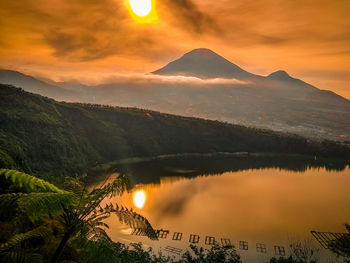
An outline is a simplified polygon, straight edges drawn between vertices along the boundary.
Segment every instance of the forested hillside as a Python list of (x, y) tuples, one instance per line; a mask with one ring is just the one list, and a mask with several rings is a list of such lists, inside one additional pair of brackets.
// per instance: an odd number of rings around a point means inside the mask
[(58, 102), (52, 99), (28, 93), (19, 88), (7, 85), (0, 85), (0, 166), (16, 168), (42, 176), (59, 175), (71, 175), (84, 173), (88, 168), (100, 163), (104, 163), (135, 156), (142, 157), (180, 153), (242, 152), (261, 152), (292, 153), (330, 157), (348, 158), (350, 150), (344, 146), (329, 141), (317, 142), (295, 135), (251, 128), (214, 121), (170, 115), (152, 111), (132, 108), (125, 108), (96, 105)]

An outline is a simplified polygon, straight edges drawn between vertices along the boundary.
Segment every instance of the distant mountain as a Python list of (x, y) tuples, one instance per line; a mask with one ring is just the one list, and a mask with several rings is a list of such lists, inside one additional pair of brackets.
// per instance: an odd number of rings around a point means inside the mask
[(16, 71), (0, 69), (0, 83), (14, 85), (22, 88), (27, 91), (39, 94), (53, 98), (61, 100), (71, 100), (77, 97), (78, 93), (74, 91), (65, 89), (61, 87), (54, 85), (48, 83), (25, 74)]
[[(246, 71), (212, 51), (207, 49), (196, 49), (186, 54), (162, 68), (153, 72), (153, 74), (172, 76), (195, 76), (203, 79), (220, 78), (232, 78), (242, 80), (236, 84), (214, 84), (202, 86), (189, 83), (133, 80), (125, 81), (116, 79), (111, 83), (93, 86), (88, 86), (77, 83), (51, 83), (55, 86), (78, 93), (76, 101), (130, 107), (144, 108), (179, 115), (217, 120), (243, 125), (295, 133), (310, 137), (323, 138), (345, 141), (350, 141), (350, 101), (330, 91), (319, 89), (299, 79), (293, 77), (283, 70), (276, 71), (267, 76), (259, 76)], [(18, 83), (15, 77), (10, 84), (17, 85), (27, 90), (32, 86), (25, 81)], [(61, 100), (67, 100), (64, 96), (60, 96), (59, 92), (53, 96), (47, 95), (47, 89), (35, 92)]]
[(246, 71), (219, 55), (208, 49), (202, 48), (193, 50), (185, 54), (180, 58), (176, 60), (171, 62), (164, 67), (153, 72), (153, 74), (164, 75), (175, 75), (194, 76), (204, 78), (226, 78), (247, 79), (252, 78), (257, 76)]
[(91, 167), (129, 157), (150, 157), (168, 154), (230, 152), (269, 152), (289, 154), (300, 154), (312, 156), (347, 158), (350, 154), (350, 149), (334, 142), (326, 141), (320, 142), (308, 140), (300, 136), (285, 133), (281, 133), (219, 122), (193, 118), (188, 118), (146, 110), (86, 104), (59, 102), (6, 85), (0, 85), (0, 167), (15, 167), (35, 174), (46, 175), (62, 175), (66, 176), (84, 173)]
[(277, 70), (279, 71), (274, 72), (267, 76), (267, 78), (279, 80), (286, 81), (292, 81), (297, 79), (291, 77), (286, 71), (282, 70)]
[(325, 90), (321, 90), (299, 79), (294, 78), (289, 75), (286, 71), (280, 70), (270, 74), (265, 78), (274, 83), (277, 83), (280, 88), (283, 91), (281, 95), (290, 96), (295, 99), (302, 98), (306, 100), (312, 101), (316, 101), (328, 104), (332, 104), (336, 106), (343, 106), (347, 108), (350, 102), (349, 100), (331, 91)]

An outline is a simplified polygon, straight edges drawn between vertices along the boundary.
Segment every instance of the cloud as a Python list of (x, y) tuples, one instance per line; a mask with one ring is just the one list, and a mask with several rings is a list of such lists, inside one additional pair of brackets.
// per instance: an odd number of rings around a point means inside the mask
[(250, 82), (238, 80), (233, 78), (219, 78), (201, 79), (196, 77), (184, 76), (167, 76), (151, 74), (113, 74), (111, 75), (107, 75), (96, 79), (91, 78), (91, 79), (86, 81), (85, 84), (94, 85), (117, 84), (126, 84), (149, 85), (147, 84), (159, 85), (164, 84), (175, 85), (184, 84), (182, 85), (204, 86), (227, 85), (246, 85)]
[(214, 17), (203, 11), (199, 9), (195, 2), (191, 0), (166, 0), (162, 2), (162, 7), (169, 13), (173, 23), (178, 26), (185, 30), (191, 29), (190, 30), (191, 33), (196, 32), (194, 33), (200, 34), (207, 33), (215, 31), (218, 33), (219, 28)]
[(59, 29), (48, 31), (48, 33), (44, 36), (48, 44), (55, 50), (54, 55), (58, 57), (71, 57), (80, 61), (93, 60), (106, 57), (110, 55), (114, 54), (118, 51), (114, 48), (110, 48), (109, 43), (101, 41), (94, 35), (88, 32), (84, 32), (84, 30), (79, 32), (65, 32)]
[[(246, 69), (258, 74), (266, 74), (273, 70), (283, 68), (290, 72), (298, 73), (298, 77), (309, 81), (317, 78), (307, 79), (307, 71), (313, 70), (321, 72), (345, 72), (349, 73), (350, 20), (348, 15), (350, 10), (350, 0), (316, 0), (312, 1), (260, 0), (253, 1), (239, 0), (222, 0), (218, 1), (206, 0), (156, 0), (159, 24), (141, 25), (134, 22), (124, 5), (124, 0), (50, 0), (49, 4), (44, 0), (1, 0), (0, 5), (0, 57), (2, 66), (57, 79), (63, 77), (86, 76), (123, 71), (149, 72), (160, 67), (194, 48), (203, 47), (210, 48)], [(325, 89), (344, 89), (345, 77), (340, 77), (344, 82), (338, 86), (321, 86)], [(333, 79), (332, 74), (328, 74), (327, 84)]]

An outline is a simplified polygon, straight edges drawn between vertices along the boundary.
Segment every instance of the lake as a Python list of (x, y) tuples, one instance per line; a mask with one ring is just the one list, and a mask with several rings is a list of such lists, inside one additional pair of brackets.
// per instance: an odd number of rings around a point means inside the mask
[[(326, 161), (321, 165), (320, 160), (293, 158), (277, 159), (273, 157), (263, 158), (238, 158), (226, 157), (214, 158), (196, 156), (184, 160), (180, 158), (167, 158), (117, 167), (117, 171), (129, 174), (135, 184), (132, 192), (117, 198), (118, 202), (133, 209), (147, 218), (155, 229), (162, 229), (170, 231), (166, 239), (152, 241), (144, 237), (131, 235), (131, 230), (119, 223), (116, 217), (109, 218), (107, 222), (110, 226), (108, 232), (113, 240), (124, 242), (141, 242), (147, 246), (152, 246), (157, 251), (168, 246), (184, 250), (189, 247), (189, 234), (199, 235), (199, 245), (205, 247), (205, 236), (212, 237), (220, 243), (222, 238), (229, 239), (246, 262), (264, 262), (275, 254), (275, 246), (289, 254), (289, 245), (298, 241), (306, 242), (309, 246), (315, 248), (324, 262), (329, 262), (330, 254), (320, 246), (310, 233), (311, 230), (326, 232), (345, 232), (344, 223), (350, 222), (350, 171), (349, 167)], [(181, 240), (172, 240), (175, 231), (183, 234)], [(266, 253), (257, 252), (256, 243), (266, 248)], [(244, 241), (241, 245), (248, 245), (248, 250), (240, 249), (239, 241)], [(116, 200), (105, 200), (108, 202)]]

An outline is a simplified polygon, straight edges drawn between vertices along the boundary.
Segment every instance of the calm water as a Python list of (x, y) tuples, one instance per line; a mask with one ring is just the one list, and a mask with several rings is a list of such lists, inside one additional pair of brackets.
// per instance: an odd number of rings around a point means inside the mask
[[(116, 217), (111, 217), (107, 222), (110, 226), (109, 233), (115, 241), (134, 242), (140, 242), (153, 247), (157, 250), (168, 246), (185, 249), (189, 246), (188, 240), (191, 233), (200, 235), (199, 245), (204, 246), (205, 236), (213, 236), (218, 241), (222, 238), (229, 238), (246, 262), (262, 262), (274, 255), (274, 245), (284, 246), (288, 254), (290, 243), (296, 240), (311, 239), (311, 246), (320, 247), (312, 238), (309, 230), (337, 232), (344, 232), (343, 224), (350, 221), (350, 197), (349, 193), (350, 179), (350, 168), (345, 168), (332, 171), (323, 167), (319, 168), (305, 166), (301, 171), (293, 171), (277, 168), (247, 169), (236, 171), (223, 172), (209, 176), (187, 176), (198, 170), (197, 166), (192, 169), (181, 167), (177, 169), (168, 166), (167, 170), (173, 173), (175, 169), (178, 176), (167, 177), (167, 172), (154, 183), (137, 184), (133, 191), (116, 200), (126, 206), (131, 207), (136, 211), (147, 217), (155, 229), (168, 229), (170, 233), (167, 238), (159, 241), (151, 241), (146, 238), (130, 235), (130, 230), (119, 223)], [(267, 254), (262, 254), (256, 252), (256, 243), (266, 244)], [(172, 241), (173, 232), (183, 232), (183, 237), (181, 241)], [(238, 241), (248, 241), (248, 251), (239, 250)], [(320, 256), (327, 262), (325, 251), (320, 249)]]

